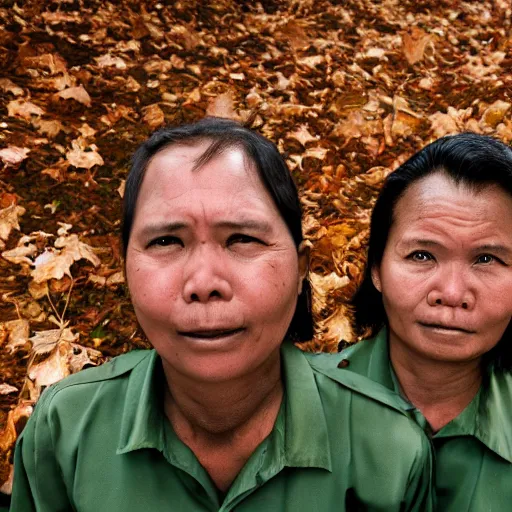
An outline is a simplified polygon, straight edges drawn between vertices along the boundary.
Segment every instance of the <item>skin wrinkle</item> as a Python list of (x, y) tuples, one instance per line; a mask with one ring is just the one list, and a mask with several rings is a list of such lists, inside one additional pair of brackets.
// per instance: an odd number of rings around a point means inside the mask
[[(373, 284), (381, 291), (389, 325), (390, 356), (399, 381), (406, 395), (425, 414), (435, 431), (459, 414), (477, 393), (481, 379), (480, 358), (497, 344), (512, 318), (512, 268), (494, 259), (480, 261), (480, 255), (489, 254), (494, 257), (512, 254), (512, 199), (508, 193), (497, 187), (487, 187), (478, 191), (458, 185), (441, 172), (418, 181), (411, 185), (397, 203), (391, 228), (381, 264), (372, 269)], [(444, 325), (472, 331), (467, 332), (429, 327)], [(412, 258), (414, 252), (423, 253), (420, 259)]]
[[(171, 146), (160, 152), (151, 161), (139, 193), (137, 208), (127, 250), (126, 275), (139, 323), (161, 357), (168, 388), (165, 403), (166, 414), (179, 438), (189, 446), (221, 490), (228, 487), (243, 463), (272, 428), (282, 399), (280, 347), (294, 313), (301, 284), (307, 270), (305, 248), (297, 250), (291, 234), (270, 195), (261, 182), (254, 166), (245, 165), (246, 155), (239, 149), (226, 150), (203, 165), (198, 172), (192, 170), (194, 161), (209, 141), (203, 142), (177, 150)], [(185, 224), (177, 231), (154, 231), (155, 226), (164, 226), (170, 222)], [(220, 329), (235, 333), (207, 338), (203, 335)], [(248, 221), (257, 225), (240, 227), (240, 223)]]

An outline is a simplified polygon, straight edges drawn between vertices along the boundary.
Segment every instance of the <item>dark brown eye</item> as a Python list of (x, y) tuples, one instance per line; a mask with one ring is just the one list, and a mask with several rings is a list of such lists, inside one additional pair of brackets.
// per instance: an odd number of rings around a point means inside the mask
[(178, 238), (174, 236), (162, 236), (156, 238), (149, 243), (149, 246), (159, 246), (164, 247), (172, 245), (178, 245), (183, 246), (183, 242)]
[(247, 244), (252, 243), (263, 243), (259, 240), (251, 236), (243, 234), (236, 234), (232, 235), (228, 238), (227, 245), (231, 245), (235, 243)]
[(409, 255), (409, 258), (413, 260), (413, 261), (422, 262), (433, 260), (435, 258), (429, 252), (425, 251), (415, 251)]

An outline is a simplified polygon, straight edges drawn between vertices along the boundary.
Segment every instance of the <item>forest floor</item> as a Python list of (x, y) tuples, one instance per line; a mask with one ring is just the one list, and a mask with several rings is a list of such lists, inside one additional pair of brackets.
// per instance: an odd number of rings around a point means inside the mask
[(193, 1), (77, 0), (0, 2), (0, 339), (0, 490), (10, 493), (13, 445), (42, 389), (69, 374), (129, 350), (148, 346), (137, 325), (124, 284), (119, 233), (123, 188), (133, 150), (153, 131), (164, 125), (196, 120), (208, 113), (247, 122), (275, 142), (286, 157), (299, 186), (305, 212), (304, 229), (312, 245), (311, 275), (316, 335), (306, 349), (336, 351), (339, 340), (354, 341), (348, 302), (361, 278), (371, 207), (384, 177), (423, 145), (443, 135), (470, 130), (512, 141), (512, 10), (509, 0), (468, 1), (448, 0), (331, 0)]

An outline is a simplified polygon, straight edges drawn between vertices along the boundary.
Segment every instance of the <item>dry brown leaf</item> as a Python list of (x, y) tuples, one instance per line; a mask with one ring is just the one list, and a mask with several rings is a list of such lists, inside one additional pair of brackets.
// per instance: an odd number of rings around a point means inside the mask
[(75, 167), (79, 168), (90, 169), (96, 165), (103, 165), (104, 161), (100, 155), (96, 150), (97, 149), (95, 145), (89, 146), (90, 151), (84, 151), (81, 147), (80, 141), (74, 140), (72, 143), (72, 149), (66, 153), (66, 157), (69, 163)]
[(67, 235), (59, 237), (55, 242), (55, 248), (48, 249), (37, 257), (34, 262), (34, 270), (30, 273), (35, 283), (41, 283), (53, 279), (61, 279), (66, 275), (71, 276), (70, 268), (73, 263), (81, 259), (85, 259), (91, 262), (94, 266), (98, 266), (100, 262), (99, 258), (95, 255), (90, 246), (80, 241), (76, 234)]
[[(20, 230), (18, 219), (27, 211), (22, 207), (14, 204), (10, 206), (1, 210), (0, 211), (0, 241), (6, 241), (8, 238), (12, 229)], [(4, 247), (0, 243), (0, 248)]]
[(118, 188), (117, 187), (117, 191), (121, 198), (125, 197), (124, 196), (125, 190), (126, 180), (122, 179), (120, 184)]
[(212, 98), (209, 98), (207, 107), (206, 114), (210, 116), (214, 116), (231, 119), (238, 120), (238, 116), (234, 109), (234, 102), (232, 93), (229, 91)]
[(127, 65), (125, 61), (120, 57), (115, 57), (110, 54), (106, 54), (100, 57), (94, 57), (97, 63), (100, 68), (109, 67), (115, 67), (118, 69), (127, 69)]
[[(29, 243), (25, 242), (23, 243), (18, 243), (18, 246), (10, 250), (5, 251), (1, 253), (1, 256), (8, 261), (15, 264), (25, 264), (32, 265), (33, 261), (28, 257), (34, 257), (38, 251), (36, 245)], [(25, 237), (22, 237), (22, 241)]]
[(124, 273), (122, 271), (118, 271), (113, 274), (107, 278), (106, 283), (107, 286), (114, 286), (119, 284), (123, 284), (125, 281), (124, 277)]
[(77, 341), (79, 337), (78, 333), (73, 333), (71, 329), (67, 328), (61, 329), (54, 329), (43, 331), (38, 331), (29, 339), (32, 343), (32, 352), (38, 355), (44, 355), (54, 350), (59, 343), (73, 343)]
[(37, 116), (41, 116), (45, 113), (43, 109), (33, 103), (26, 101), (20, 99), (11, 101), (7, 104), (8, 116), (13, 117), (20, 117), (29, 121), (33, 115)]
[(67, 88), (55, 94), (54, 98), (68, 99), (72, 99), (88, 107), (92, 106), (91, 105), (91, 99), (84, 87), (81, 84), (80, 86)]
[(64, 128), (63, 124), (58, 120), (50, 120), (34, 119), (31, 124), (42, 134), (52, 138), (56, 137)]
[(497, 100), (486, 109), (483, 113), (480, 123), (484, 125), (490, 126), (492, 128), (496, 128), (497, 125), (502, 122), (505, 116), (511, 107), (511, 103), (500, 100)]
[(10, 394), (16, 392), (18, 392), (18, 388), (17, 388), (6, 383), (2, 383), (1, 385), (0, 383), (0, 395), (5, 395)]
[(49, 70), (50, 74), (67, 73), (67, 63), (60, 55), (56, 54), (43, 54), (36, 56), (22, 58), (22, 64), (28, 68), (43, 68)]
[(9, 79), (5, 78), (0, 78), (0, 89), (5, 92), (9, 92), (13, 94), (15, 96), (20, 96), (24, 94), (24, 92), (22, 88), (18, 86), (13, 82)]
[(31, 367), (28, 372), (28, 376), (33, 382), (37, 390), (55, 383), (70, 375), (70, 370), (68, 366), (68, 353), (67, 348), (63, 345), (58, 345), (51, 355), (39, 363), (32, 366)]
[(79, 129), (78, 127), (78, 130), (83, 138), (91, 137), (96, 134), (97, 130), (94, 129), (86, 123), (83, 123)]
[(421, 29), (417, 27), (413, 27), (410, 34), (403, 34), (403, 48), (404, 54), (408, 62), (412, 65), (422, 60), (427, 46), (432, 44), (432, 36)]
[(18, 164), (27, 158), (31, 150), (27, 148), (22, 148), (14, 146), (9, 146), (0, 150), (0, 160), (8, 166), (13, 166)]
[(8, 341), (5, 348), (7, 348), (12, 354), (18, 347), (23, 346), (28, 342), (29, 328), (29, 322), (25, 319), (14, 320), (0, 323), (0, 331), (7, 335)]
[(151, 104), (153, 105), (146, 106), (143, 110), (143, 120), (153, 131), (160, 127), (165, 123), (165, 118), (164, 113), (161, 109), (158, 104)]
[(293, 132), (288, 135), (288, 137), (296, 139), (297, 141), (305, 147), (308, 142), (318, 140), (318, 136), (313, 136), (310, 134), (306, 125), (302, 124)]

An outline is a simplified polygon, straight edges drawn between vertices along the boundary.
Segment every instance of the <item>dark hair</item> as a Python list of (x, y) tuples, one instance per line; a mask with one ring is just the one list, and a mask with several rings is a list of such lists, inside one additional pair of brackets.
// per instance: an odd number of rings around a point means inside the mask
[[(297, 249), (303, 240), (302, 227), (302, 212), (296, 186), (285, 161), (274, 144), (266, 138), (234, 121), (215, 117), (207, 117), (194, 123), (161, 129), (150, 136), (135, 152), (125, 186), (122, 231), (123, 254), (125, 258), (131, 231), (139, 192), (147, 168), (154, 155), (173, 144), (188, 144), (200, 140), (212, 140), (211, 144), (195, 163), (195, 168), (201, 167), (226, 149), (236, 147), (240, 148), (255, 166), (260, 179), (272, 198), (292, 237)], [(288, 330), (287, 337), (297, 341), (307, 341), (313, 337), (313, 322), (309, 305), (311, 292), (309, 282), (305, 278), (294, 316)]]
[[(479, 190), (488, 186), (497, 185), (512, 196), (512, 149), (504, 143), (490, 137), (471, 133), (464, 133), (456, 135), (443, 137), (428, 145), (417, 153), (387, 177), (374, 207), (371, 219), (367, 261), (363, 280), (352, 301), (354, 308), (356, 327), (363, 336), (373, 335), (387, 323), (387, 319), (380, 292), (373, 286), (371, 271), (374, 266), (381, 263), (393, 219), (396, 204), (410, 185), (428, 175), (438, 172), (443, 172), (457, 184), (461, 183), (475, 190)], [(500, 341), (486, 356), (486, 360), (493, 360), (497, 367), (512, 369), (512, 346), (510, 342), (512, 334), (512, 321)]]

